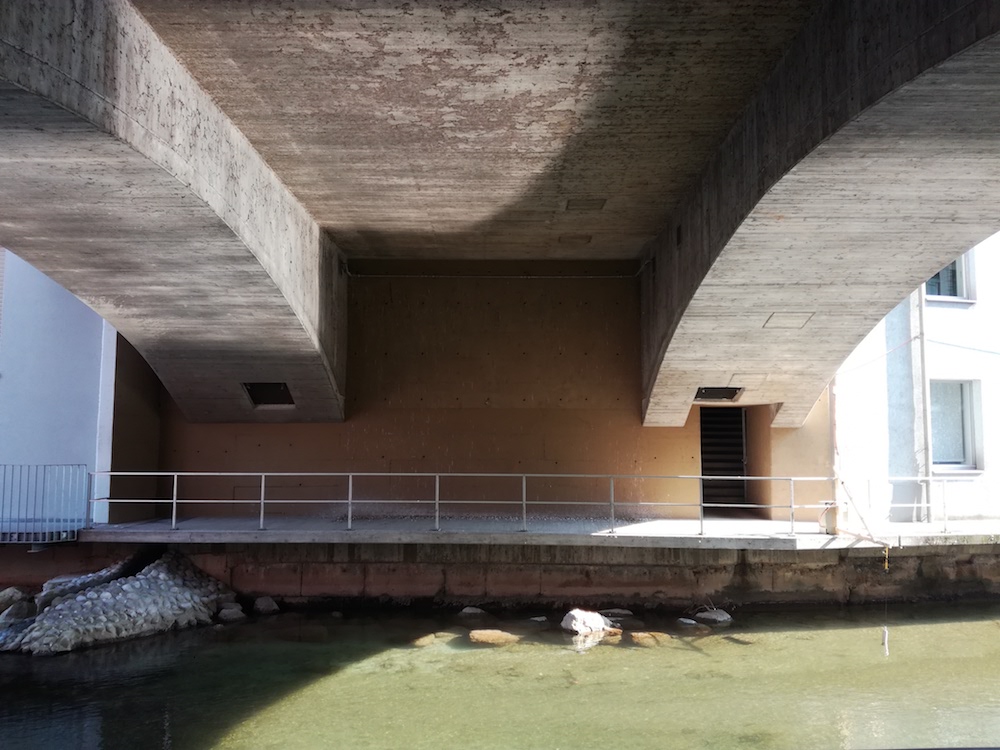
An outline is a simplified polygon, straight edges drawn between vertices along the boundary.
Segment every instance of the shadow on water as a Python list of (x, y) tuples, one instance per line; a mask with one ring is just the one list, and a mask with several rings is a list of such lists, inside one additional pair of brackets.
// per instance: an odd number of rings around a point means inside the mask
[(217, 746), (229, 731), (268, 706), (326, 676), (434, 630), (439, 626), (430, 619), (410, 618), (404, 623), (392, 619), (376, 628), (370, 615), (338, 620), (329, 613), (287, 613), (266, 620), (166, 634), (54, 657), (0, 656), (0, 733), (4, 749), (110, 750), (144, 748), (208, 748)]

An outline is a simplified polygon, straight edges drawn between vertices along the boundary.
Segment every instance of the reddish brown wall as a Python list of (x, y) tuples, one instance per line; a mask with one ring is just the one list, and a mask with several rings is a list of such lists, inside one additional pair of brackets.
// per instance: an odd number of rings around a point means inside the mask
[[(304, 471), (697, 474), (700, 460), (696, 419), (684, 428), (643, 428), (640, 423), (637, 289), (634, 278), (402, 278), (371, 277), (351, 279), (348, 420), (339, 424), (253, 425), (241, 424), (189, 424), (171, 405), (164, 410), (163, 469), (174, 470), (233, 471)], [(253, 482), (190, 485), (181, 494), (256, 497)], [(657, 497), (677, 500), (685, 493), (678, 486), (658, 491)], [(287, 497), (306, 497), (324, 490), (287, 488)], [(595, 484), (585, 491), (606, 498), (606, 484)], [(478, 491), (511, 493), (509, 479), (501, 490), (480, 487)], [(630, 488), (623, 484), (620, 499), (626, 501)]]
[[(112, 446), (112, 471), (147, 471), (159, 464), (160, 431), (161, 386), (158, 379), (146, 362), (129, 343), (119, 336), (117, 340)], [(157, 485), (155, 480), (138, 477), (116, 477), (111, 482), (111, 497), (150, 498), (156, 496)], [(152, 504), (111, 504), (108, 520), (115, 523), (152, 517), (157, 510)]]

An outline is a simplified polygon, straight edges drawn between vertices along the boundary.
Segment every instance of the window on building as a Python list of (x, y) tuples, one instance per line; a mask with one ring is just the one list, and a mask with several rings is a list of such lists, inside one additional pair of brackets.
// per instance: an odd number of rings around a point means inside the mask
[(968, 381), (930, 381), (931, 420), (931, 446), (933, 463), (936, 467), (962, 469), (981, 469), (977, 441), (976, 384)]
[(954, 261), (934, 275), (926, 283), (925, 288), (927, 296), (969, 300), (974, 299), (970, 257), (966, 255)]

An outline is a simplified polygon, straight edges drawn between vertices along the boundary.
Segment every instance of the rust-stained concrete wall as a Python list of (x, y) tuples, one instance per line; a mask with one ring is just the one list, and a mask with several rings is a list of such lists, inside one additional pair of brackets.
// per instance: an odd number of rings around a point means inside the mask
[[(548, 604), (560, 606), (615, 604), (681, 607), (710, 600), (717, 604), (778, 603), (855, 603), (959, 597), (997, 597), (1000, 593), (1000, 554), (994, 545), (920, 547), (891, 551), (887, 571), (882, 549), (862, 548), (822, 551), (780, 551), (540, 546), (355, 544), (343, 545), (265, 545), (215, 544), (178, 547), (204, 569), (245, 595), (266, 594), (294, 598), (336, 598), (347, 602), (376, 601), (407, 603), (417, 599), (442, 603), (491, 603), (510, 606)], [(134, 545), (84, 544), (55, 547), (31, 554), (22, 546), (0, 546), (0, 587), (15, 585), (38, 586), (53, 575), (91, 572), (133, 553)]]
[[(469, 472), (583, 474), (699, 475), (700, 439), (696, 410), (683, 428), (643, 427), (640, 420), (636, 281), (630, 277), (439, 277), (371, 276), (350, 280), (350, 396), (347, 421), (339, 424), (289, 425), (192, 424), (168, 403), (164, 409), (162, 469), (190, 471), (345, 472)], [(802, 429), (775, 430), (770, 427), (771, 406), (750, 411), (748, 436), (751, 474), (828, 476), (832, 469), (828, 407), (822, 399)], [(697, 518), (698, 486), (695, 480), (616, 482), (616, 501), (624, 518), (637, 510), (626, 505), (639, 499), (674, 505), (641, 509), (646, 517)], [(287, 500), (347, 499), (346, 479), (269, 479), (268, 498)], [(180, 497), (254, 500), (260, 497), (256, 479), (183, 479)], [(533, 500), (608, 502), (607, 480), (532, 484)], [(520, 483), (505, 479), (443, 484), (442, 499), (520, 500)], [(368, 481), (356, 483), (355, 496), (388, 499), (433, 499), (433, 482)], [(334, 515), (343, 508), (290, 503), (268, 506), (268, 513)], [(181, 514), (252, 515), (253, 506), (181, 506)], [(789, 488), (761, 481), (754, 501), (788, 505)], [(827, 485), (798, 485), (796, 503), (813, 503), (833, 497)], [(603, 511), (578, 507), (571, 510), (592, 515)], [(451, 512), (483, 510), (451, 505)], [(774, 518), (787, 518), (787, 510), (774, 510)], [(813, 519), (817, 513), (805, 511), (798, 518)]]
[[(210, 471), (496, 472), (505, 473), (698, 474), (700, 455), (697, 420), (682, 428), (643, 428), (640, 421), (637, 324), (638, 304), (634, 278), (363, 277), (351, 279), (348, 420), (339, 424), (286, 425), (192, 424), (168, 404), (164, 413), (163, 470)], [(255, 498), (253, 481), (236, 486), (229, 480), (180, 487), (183, 495)], [(696, 486), (661, 488), (658, 498), (697, 503)], [(606, 501), (607, 483), (595, 483), (584, 491)], [(520, 489), (507, 482), (497, 492), (519, 498)], [(309, 490), (286, 488), (286, 497), (309, 497)], [(625, 503), (636, 487), (621, 486), (618, 500)], [(480, 486), (487, 500), (492, 490)]]
[[(821, 477), (833, 477), (832, 425), (831, 420), (829, 391), (824, 390), (802, 426), (798, 428), (773, 428), (771, 438), (771, 472), (772, 476)], [(817, 503), (835, 500), (834, 489), (830, 482), (796, 482), (795, 487), (795, 503)], [(772, 502), (776, 504), (787, 504), (789, 499), (787, 485), (776, 484), (772, 496)], [(814, 518), (815, 514), (804, 517)]]
[[(773, 408), (769, 405), (759, 405), (746, 408), (745, 434), (747, 461), (747, 468), (746, 472), (748, 476), (772, 476), (771, 425), (773, 417)], [(747, 482), (747, 497), (753, 504), (764, 505), (770, 504), (772, 496), (772, 483), (767, 481)]]
[[(148, 365), (131, 345), (120, 336), (117, 340), (111, 471), (148, 471), (150, 467), (159, 465), (160, 436), (160, 409), (162, 396), (162, 386)], [(128, 498), (153, 498), (157, 496), (157, 480), (152, 478), (134, 477), (119, 477), (111, 479), (111, 497)], [(126, 504), (110, 504), (108, 519), (112, 524), (153, 517), (157, 508), (151, 504)]]

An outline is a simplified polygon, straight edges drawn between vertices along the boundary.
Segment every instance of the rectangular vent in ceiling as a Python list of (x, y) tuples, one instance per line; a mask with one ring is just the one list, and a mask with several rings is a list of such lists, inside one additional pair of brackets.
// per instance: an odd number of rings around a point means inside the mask
[(565, 211), (599, 211), (603, 209), (606, 203), (606, 199), (602, 198), (573, 198), (567, 200)]
[(729, 402), (736, 401), (743, 391), (743, 388), (729, 387), (698, 387), (695, 398), (696, 401), (725, 401)]
[(281, 408), (294, 407), (294, 401), (286, 383), (280, 382), (255, 382), (253, 383), (242, 383), (243, 387), (255, 408)]

